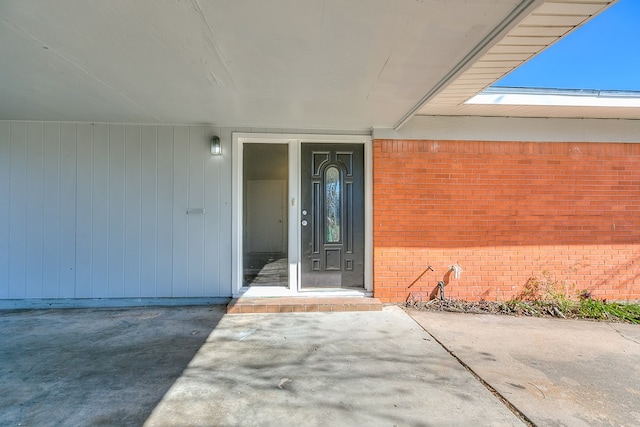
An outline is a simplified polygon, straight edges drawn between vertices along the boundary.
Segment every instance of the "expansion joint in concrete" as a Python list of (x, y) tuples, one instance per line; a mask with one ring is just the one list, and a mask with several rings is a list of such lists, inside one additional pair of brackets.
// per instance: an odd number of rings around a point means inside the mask
[(529, 427), (537, 427), (537, 425), (530, 419), (512, 403), (500, 393), (492, 386), (472, 369), (441, 341), (419, 323), (416, 322), (424, 331), (448, 353), (466, 370), (489, 391), (495, 396), (516, 416), (523, 421), (523, 423)]

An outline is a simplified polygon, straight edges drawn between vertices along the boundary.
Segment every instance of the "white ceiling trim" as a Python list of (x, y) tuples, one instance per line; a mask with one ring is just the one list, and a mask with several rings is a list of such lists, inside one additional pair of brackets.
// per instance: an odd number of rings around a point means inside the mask
[(389, 128), (378, 128), (373, 131), (373, 139), (426, 140), (442, 141), (447, 140), (494, 141), (517, 142), (578, 142), (601, 143), (640, 143), (640, 120), (561, 118), (552, 117), (540, 118), (506, 117), (452, 116), (416, 116), (400, 130)]

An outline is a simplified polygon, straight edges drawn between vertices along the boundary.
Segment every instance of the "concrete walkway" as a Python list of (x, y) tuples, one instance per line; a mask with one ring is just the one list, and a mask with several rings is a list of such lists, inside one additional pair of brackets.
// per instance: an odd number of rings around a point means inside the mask
[(588, 321), (409, 311), (410, 315), (447, 348), (538, 426), (640, 426), (640, 326), (634, 325), (592, 322)]
[(469, 425), (500, 426), (522, 425), (521, 421), (397, 306), (374, 312), (253, 314), (223, 315), (221, 307), (153, 308), (0, 312), (0, 425), (135, 425), (162, 426), (198, 425), (325, 426), (416, 426)]
[(146, 425), (151, 426), (199, 425), (348, 426), (406, 426), (473, 425), (496, 426), (522, 425), (520, 421), (464, 369), (398, 307), (387, 307), (380, 312), (274, 314), (233, 315), (224, 317), (191, 363), (153, 412)]

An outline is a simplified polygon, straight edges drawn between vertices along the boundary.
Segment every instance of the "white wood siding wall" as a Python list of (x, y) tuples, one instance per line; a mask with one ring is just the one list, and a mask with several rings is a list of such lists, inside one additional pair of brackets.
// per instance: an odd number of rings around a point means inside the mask
[[(53, 298), (195, 297), (231, 295), (231, 168), (230, 129), (222, 136), (216, 128), (201, 126), (167, 126), (75, 123), (0, 122), (0, 299)], [(211, 157), (208, 139), (214, 134), (221, 135), (225, 157)], [(187, 208), (205, 208), (205, 214), (187, 214)]]

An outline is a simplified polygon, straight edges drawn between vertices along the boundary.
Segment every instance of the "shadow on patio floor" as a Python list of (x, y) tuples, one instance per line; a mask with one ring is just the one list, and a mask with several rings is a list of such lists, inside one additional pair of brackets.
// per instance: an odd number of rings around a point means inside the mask
[(39, 310), (0, 312), (0, 425), (142, 425), (156, 405), (185, 369), (220, 320), (224, 312), (224, 306), (195, 307)]

